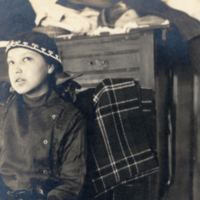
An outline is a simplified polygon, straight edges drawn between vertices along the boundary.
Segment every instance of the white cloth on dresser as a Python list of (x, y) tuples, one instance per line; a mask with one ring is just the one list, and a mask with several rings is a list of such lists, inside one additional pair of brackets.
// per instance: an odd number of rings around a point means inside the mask
[(35, 1), (31, 0), (30, 1), (34, 10), (36, 14), (35, 24), (37, 26), (41, 23), (42, 26), (53, 26), (61, 28), (77, 34), (81, 35), (97, 28), (98, 19), (99, 13), (97, 10), (87, 7), (81, 11), (70, 8), (60, 5), (56, 4), (56, 0), (52, 0), (48, 2), (45, 0), (39, 3), (40, 7), (38, 7)]

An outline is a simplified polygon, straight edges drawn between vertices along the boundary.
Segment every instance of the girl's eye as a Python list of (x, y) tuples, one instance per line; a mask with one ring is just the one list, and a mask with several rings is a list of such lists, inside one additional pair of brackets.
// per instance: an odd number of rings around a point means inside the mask
[(13, 65), (14, 63), (14, 61), (8, 61), (8, 65)]
[(33, 59), (29, 57), (26, 57), (22, 60), (26, 62), (27, 61), (29, 61)]

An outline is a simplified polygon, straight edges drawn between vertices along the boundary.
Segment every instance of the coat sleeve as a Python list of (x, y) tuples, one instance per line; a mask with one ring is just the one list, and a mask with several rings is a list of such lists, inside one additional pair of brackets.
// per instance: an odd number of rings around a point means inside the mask
[(2, 142), (2, 127), (5, 116), (7, 110), (6, 108), (8, 107), (6, 107), (8, 103), (9, 103), (11, 99), (12, 101), (12, 97), (14, 97), (13, 93), (10, 92), (10, 87), (11, 87), (10, 83), (4, 81), (0, 81), (0, 150), (1, 152)]
[(59, 152), (61, 156), (60, 161), (61, 162), (59, 170), (59, 176), (61, 184), (52, 190), (48, 193), (47, 200), (67, 200), (76, 199), (78, 198), (81, 191), (86, 173), (86, 138), (85, 140), (86, 132), (86, 122), (82, 115), (79, 114), (79, 115), (75, 121), (76, 122), (71, 122), (71, 127), (70, 129), (63, 139), (63, 144), (61, 144), (61, 151)]
[(9, 89), (10, 89), (11, 86), (10, 83), (4, 81), (0, 81), (0, 106), (5, 105), (9, 99), (9, 98), (12, 94)]

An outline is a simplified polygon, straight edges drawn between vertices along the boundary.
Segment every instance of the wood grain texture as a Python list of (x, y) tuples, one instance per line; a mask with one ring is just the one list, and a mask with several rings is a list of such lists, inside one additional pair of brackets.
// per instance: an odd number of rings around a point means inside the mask
[(60, 55), (63, 65), (65, 71), (74, 71), (83, 73), (83, 76), (76, 80), (85, 87), (90, 86), (96, 87), (95, 83), (99, 82), (105, 78), (133, 78), (141, 81), (142, 86), (155, 89), (154, 78), (154, 53), (153, 30), (148, 30), (142, 31), (135, 31), (129, 34), (111, 35), (95, 37), (82, 37), (74, 39), (69, 40), (67, 39), (62, 41), (60, 40), (55, 43), (57, 43)]

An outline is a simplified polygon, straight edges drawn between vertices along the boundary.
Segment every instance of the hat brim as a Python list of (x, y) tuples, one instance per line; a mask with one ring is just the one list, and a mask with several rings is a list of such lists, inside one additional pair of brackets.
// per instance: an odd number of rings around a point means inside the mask
[(56, 85), (59, 85), (65, 83), (65, 82), (79, 77), (83, 75), (82, 73), (75, 72), (65, 71), (64, 72), (58, 73), (55, 75), (56, 83)]

